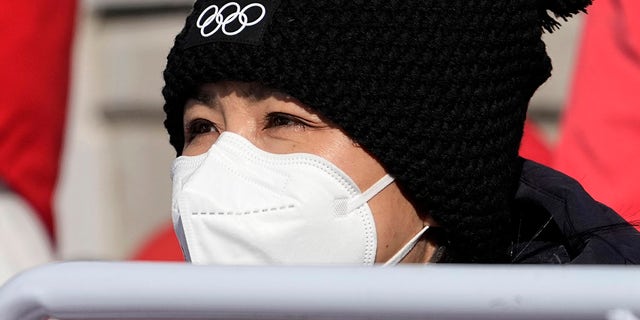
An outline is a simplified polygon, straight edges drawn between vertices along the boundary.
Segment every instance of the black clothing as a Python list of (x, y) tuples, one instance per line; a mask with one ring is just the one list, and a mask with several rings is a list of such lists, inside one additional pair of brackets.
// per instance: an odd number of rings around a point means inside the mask
[(514, 246), (512, 254), (513, 263), (539, 263), (552, 264), (565, 263), (588, 264), (640, 264), (640, 233), (610, 208), (594, 200), (577, 181), (557, 171), (531, 161), (525, 160), (523, 163), (520, 184), (515, 197), (514, 218)]

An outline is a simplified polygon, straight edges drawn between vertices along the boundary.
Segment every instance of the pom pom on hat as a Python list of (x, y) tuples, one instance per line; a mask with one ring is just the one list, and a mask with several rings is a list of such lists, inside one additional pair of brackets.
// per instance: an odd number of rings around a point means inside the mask
[(554, 14), (556, 18), (562, 18), (565, 22), (569, 18), (579, 13), (586, 13), (586, 8), (592, 4), (592, 0), (540, 0), (540, 14), (543, 28), (549, 32), (552, 32), (560, 26), (560, 23), (555, 19), (549, 15), (548, 11), (550, 11)]

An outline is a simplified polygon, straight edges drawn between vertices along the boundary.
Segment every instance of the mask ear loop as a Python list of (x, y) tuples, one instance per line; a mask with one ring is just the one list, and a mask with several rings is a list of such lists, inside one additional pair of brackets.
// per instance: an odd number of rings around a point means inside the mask
[(394, 178), (387, 174), (374, 184), (368, 189), (357, 196), (348, 201), (347, 206), (347, 212), (351, 212), (366, 203), (376, 195), (384, 189), (394, 181)]
[[(366, 203), (393, 182), (394, 178), (387, 174), (368, 189), (360, 194), (359, 196), (353, 198), (347, 203), (346, 212), (350, 212), (356, 209)], [(398, 264), (415, 246), (423, 234), (429, 229), (429, 225), (426, 225), (407, 243), (391, 258), (382, 265), (385, 266), (389, 266)]]
[(382, 265), (385, 266), (390, 266), (397, 265), (415, 246), (424, 233), (429, 229), (430, 225), (425, 225), (422, 229), (393, 256), (389, 260)]

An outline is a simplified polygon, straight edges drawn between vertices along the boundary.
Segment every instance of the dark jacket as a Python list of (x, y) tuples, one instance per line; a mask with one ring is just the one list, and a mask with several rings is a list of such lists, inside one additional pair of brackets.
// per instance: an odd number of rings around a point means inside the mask
[(513, 263), (543, 263), (550, 264), (565, 263), (588, 264), (640, 264), (640, 233), (610, 208), (594, 200), (577, 181), (557, 171), (531, 161), (524, 160), (519, 187), (516, 194), (515, 213)]

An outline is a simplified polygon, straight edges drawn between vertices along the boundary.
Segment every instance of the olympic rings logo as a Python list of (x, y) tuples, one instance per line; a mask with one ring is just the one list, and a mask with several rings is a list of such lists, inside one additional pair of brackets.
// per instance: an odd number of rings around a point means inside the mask
[[(200, 30), (201, 35), (206, 38), (214, 34), (220, 30), (226, 35), (229, 36), (237, 35), (246, 28), (257, 24), (266, 16), (266, 9), (261, 3), (252, 3), (243, 8), (236, 2), (229, 2), (220, 8), (216, 5), (212, 5), (206, 8), (200, 15), (196, 23), (196, 25)], [(260, 16), (249, 22), (249, 18), (246, 13), (250, 8), (257, 8), (261, 11)], [(227, 26), (235, 21), (236, 19), (240, 26), (235, 30), (227, 30)], [(226, 9), (233, 7), (234, 11), (229, 12), (231, 13), (224, 18), (223, 13)], [(210, 26), (213, 22), (217, 23), (214, 29), (208, 32), (204, 30)]]

